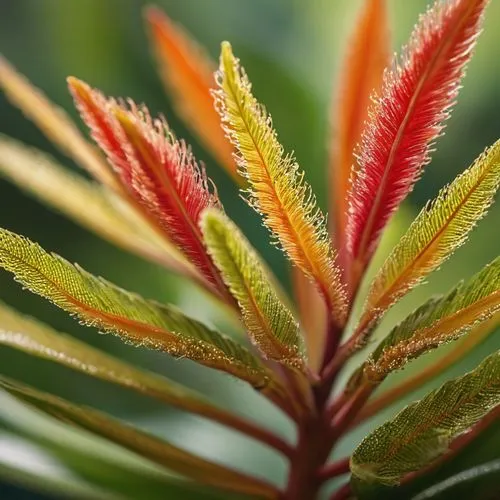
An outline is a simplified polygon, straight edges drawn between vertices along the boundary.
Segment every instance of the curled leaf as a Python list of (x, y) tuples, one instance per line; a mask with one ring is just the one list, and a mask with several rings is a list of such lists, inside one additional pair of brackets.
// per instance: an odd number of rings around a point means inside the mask
[(215, 95), (227, 135), (237, 150), (240, 169), (249, 182), (250, 204), (263, 216), (265, 224), (279, 242), (293, 263), (301, 269), (317, 286), (324, 298), (336, 322), (342, 324), (346, 318), (346, 301), (325, 221), (309, 185), (304, 181), (303, 176), (293, 156), (285, 154), (283, 148), (279, 142), (270, 117), (252, 94), (249, 80), (233, 54), (229, 43), (223, 42), (218, 79), (219, 88)]
[(153, 48), (157, 58), (163, 80), (173, 98), (176, 109), (187, 125), (198, 135), (205, 146), (236, 181), (240, 183), (243, 179), (238, 174), (235, 161), (233, 157), (233, 150), (222, 129), (219, 116), (215, 109), (211, 91), (215, 86), (214, 73), (216, 65), (205, 52), (181, 27), (177, 25), (156, 7), (149, 7), (146, 11), (146, 17), (151, 33)]
[(247, 350), (227, 337), (186, 316), (172, 306), (162, 305), (121, 289), (102, 279), (93, 276), (81, 268), (68, 262), (59, 256), (45, 252), (40, 246), (19, 235), (0, 228), (0, 266), (13, 273), (17, 280), (32, 291), (48, 299), (61, 308), (75, 315), (85, 323), (115, 334), (127, 341), (166, 352), (176, 357), (184, 357), (198, 362), (206, 366), (225, 371), (248, 382), (258, 389), (265, 389), (270, 383), (268, 373), (259, 360)]
[(350, 191), (349, 203), (350, 207), (347, 228), (347, 244), (354, 266), (352, 280), (356, 284), (377, 248), (381, 233), (390, 217), (411, 190), (421, 174), (423, 166), (429, 162), (433, 143), (441, 133), (457, 96), (467, 63), (470, 59), (481, 29), (483, 13), (489, 0), (452, 0), (444, 2), (437, 0), (421, 19), (415, 28), (399, 62), (395, 62), (391, 70), (385, 73), (380, 97), (372, 107), (369, 120), (363, 134), (358, 155), (358, 173)]
[(399, 483), (404, 476), (431, 464), (434, 460), (446, 453), (451, 443), (485, 417), (500, 404), (500, 350), (486, 358), (476, 369), (469, 373), (446, 383), (438, 389), (431, 392), (420, 401), (410, 404), (393, 418), (368, 435), (355, 450), (351, 458), (351, 470), (356, 481), (394, 485)]
[(266, 358), (277, 361), (300, 370), (305, 369), (305, 359), (303, 344), (298, 325), (292, 314), (280, 300), (269, 278), (264, 265), (254, 249), (235, 224), (223, 214), (215, 210), (209, 210), (204, 213), (202, 223), (203, 233), (208, 250), (232, 294), (236, 299), (241, 310), (248, 335)]

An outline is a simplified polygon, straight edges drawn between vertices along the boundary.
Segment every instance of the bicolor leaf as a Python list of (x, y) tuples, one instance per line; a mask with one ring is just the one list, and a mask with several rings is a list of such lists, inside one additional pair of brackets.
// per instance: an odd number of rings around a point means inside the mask
[(390, 217), (411, 190), (421, 174), (423, 168), (429, 161), (434, 142), (442, 132), (458, 93), (465, 68), (472, 55), (481, 28), (483, 13), (489, 0), (437, 0), (421, 19), (413, 32), (400, 60), (395, 62), (391, 70), (386, 72), (380, 97), (371, 108), (370, 117), (363, 134), (358, 155), (358, 173), (350, 191), (349, 203), (350, 207), (347, 228), (347, 245), (353, 264), (351, 281), (356, 284), (377, 248), (381, 233)]
[(146, 107), (138, 107), (130, 100), (127, 105), (104, 97), (101, 93), (76, 79), (70, 78), (68, 82), (77, 107), (91, 131), (93, 138), (105, 153), (124, 186), (161, 230), (198, 269), (208, 282), (212, 284), (222, 295), (226, 290), (212, 262), (204, 250), (199, 224), (201, 213), (207, 207), (221, 207), (216, 193), (211, 191), (204, 169), (199, 166), (190, 150), (183, 141), (176, 140), (164, 119), (152, 119)]
[(421, 211), (408, 230), (395, 247), (374, 279), (369, 290), (361, 323), (369, 324), (410, 290), (423, 281), (424, 277), (437, 268), (459, 247), (466, 241), (469, 233), (488, 210), (500, 185), (500, 140), (478, 158), (472, 166), (439, 192), (438, 196)]
[(431, 392), (420, 401), (410, 404), (392, 419), (368, 435), (355, 450), (351, 458), (351, 470), (356, 480), (368, 483), (380, 483), (390, 485), (398, 484), (405, 475), (421, 469), (429, 465), (436, 459), (445, 454), (454, 440), (466, 432), (500, 404), (500, 351), (489, 356), (472, 372), (446, 383), (440, 388)]
[(0, 174), (21, 188), (88, 229), (116, 245), (185, 275), (193, 275), (194, 271), (174, 247), (169, 246), (137, 218), (133, 212), (108, 189), (71, 172), (61, 166), (47, 154), (0, 135)]
[(378, 92), (382, 83), (384, 69), (389, 65), (391, 53), (386, 0), (365, 0), (351, 37), (347, 41), (347, 49), (340, 73), (339, 87), (333, 100), (331, 118), (333, 136), (331, 140), (330, 163), (330, 188), (331, 198), (330, 213), (332, 217), (331, 223), (335, 224), (335, 240), (339, 249), (345, 236), (346, 222), (348, 210), (348, 194), (350, 185), (356, 172), (352, 168), (356, 161), (355, 152), (360, 139), (374, 93)]
[(233, 296), (235, 297), (241, 310), (247, 332), (253, 342), (265, 357), (300, 370), (305, 369), (305, 357), (302, 340), (298, 324), (292, 314), (280, 300), (271, 282), (265, 267), (257, 253), (235, 224), (219, 211), (209, 210), (204, 213), (202, 223), (203, 234), (208, 250)]
[(481, 322), (489, 319), (496, 313), (500, 311), (500, 256), (474, 276), (466, 283), (461, 283), (446, 296), (439, 298), (432, 298), (392, 330), (373, 352), (365, 365), (365, 376), (370, 380), (380, 381), (389, 373), (404, 366), (408, 361), (446, 342), (454, 340), (467, 333)]
[(239, 472), (211, 462), (157, 438), (96, 410), (70, 403), (62, 399), (18, 383), (1, 376), (0, 381), (0, 388), (6, 391), (19, 400), (47, 414), (68, 425), (84, 430), (108, 440), (169, 470), (195, 480), (199, 483), (216, 487), (229, 491), (252, 495), (260, 495), (266, 498), (276, 498), (275, 490), (272, 486)]
[(215, 86), (214, 73), (216, 65), (205, 51), (180, 26), (176, 24), (157, 8), (149, 7), (146, 11), (146, 17), (150, 30), (152, 43), (157, 59), (163, 80), (170, 94), (173, 98), (176, 109), (185, 122), (200, 138), (202, 142), (218, 161), (237, 182), (241, 182), (242, 178), (237, 171), (236, 163), (233, 157), (233, 149), (224, 134), (219, 116), (215, 109), (211, 91)]
[(116, 335), (134, 344), (164, 351), (176, 357), (188, 358), (207, 366), (227, 372), (245, 380), (258, 389), (265, 389), (270, 383), (268, 372), (257, 358), (244, 348), (227, 337), (186, 316), (172, 306), (162, 305), (121, 289), (102, 279), (93, 276), (81, 268), (68, 262), (59, 256), (45, 252), (40, 246), (17, 234), (0, 229), (0, 266), (13, 273), (17, 280), (33, 292), (45, 297), (61, 308), (75, 315), (89, 326), (94, 326)]
[(294, 264), (300, 268), (316, 285), (322, 294), (335, 320), (342, 325), (346, 318), (346, 301), (324, 217), (318, 207), (310, 186), (306, 183), (294, 157), (285, 153), (272, 126), (271, 118), (251, 93), (251, 85), (245, 73), (234, 56), (229, 42), (223, 42), (218, 77), (219, 88), (215, 95), (227, 135), (237, 150), (240, 169), (249, 182), (250, 203), (263, 217), (264, 222)]
[(35, 87), (22, 75), (17, 72), (4, 58), (0, 56), (0, 86), (4, 91), (6, 95), (28, 118), (34, 122), (51, 141), (78, 164), (87, 170), (90, 174), (103, 183), (115, 189), (119, 189), (119, 185), (104, 157), (83, 136), (73, 122), (65, 112), (47, 99), (41, 91)]

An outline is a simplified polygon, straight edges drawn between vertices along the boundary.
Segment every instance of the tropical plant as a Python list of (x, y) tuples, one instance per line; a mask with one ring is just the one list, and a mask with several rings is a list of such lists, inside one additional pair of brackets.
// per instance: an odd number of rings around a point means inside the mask
[[(0, 263), (21, 285), (53, 302), (85, 324), (118, 336), (128, 343), (188, 359), (246, 382), (287, 416), (297, 430), (294, 442), (165, 378), (129, 365), (2, 305), (0, 309), (0, 343), (130, 389), (240, 432), (281, 454), (288, 463), (288, 480), (281, 486), (202, 457), (98, 411), (75, 404), (1, 376), (0, 386), (19, 400), (64, 423), (102, 437), (145, 458), (170, 473), (152, 478), (177, 498), (249, 498), (316, 499), (331, 480), (351, 473), (350, 481), (337, 482), (330, 499), (369, 498), (387, 491), (401, 492), (433, 468), (455, 456), (497, 421), (500, 409), (500, 351), (490, 354), (476, 369), (441, 386), (410, 405), (365, 437), (350, 456), (329, 461), (341, 438), (382, 409), (447, 369), (496, 329), (500, 308), (500, 258), (446, 294), (431, 298), (390, 331), (376, 332), (380, 341), (340, 387), (339, 376), (348, 361), (371, 341), (385, 313), (451, 256), (489, 209), (500, 183), (500, 141), (485, 150), (478, 159), (425, 206), (390, 253), (363, 295), (360, 287), (389, 220), (417, 182), (457, 98), (463, 76), (479, 36), (487, 0), (439, 0), (422, 15), (401, 54), (390, 63), (385, 2), (381, 0), (366, 0), (351, 42), (333, 115), (335, 132), (330, 153), (330, 228), (293, 154), (283, 150), (269, 114), (253, 95), (250, 81), (228, 42), (222, 42), (219, 69), (185, 32), (154, 7), (145, 12), (164, 82), (173, 96), (180, 116), (233, 178), (291, 263), (296, 299), (294, 306), (255, 249), (225, 212), (212, 182), (185, 142), (176, 138), (165, 119), (152, 117), (144, 105), (108, 97), (77, 78), (68, 78), (69, 90), (97, 148), (79, 133), (78, 128), (5, 60), (0, 60), (0, 83), (5, 93), (60, 149), (93, 176), (93, 181), (71, 174), (46, 155), (3, 136), (0, 140), (0, 170), (6, 178), (115, 244), (192, 280), (242, 325), (249, 342), (239, 341), (190, 317), (172, 305), (159, 303), (122, 289), (7, 229), (0, 229)], [(456, 341), (445, 357), (385, 391), (378, 391), (382, 381), (428, 351)], [(496, 461), (471, 476), (499, 469)], [(137, 498), (121, 488), (119, 496)]]

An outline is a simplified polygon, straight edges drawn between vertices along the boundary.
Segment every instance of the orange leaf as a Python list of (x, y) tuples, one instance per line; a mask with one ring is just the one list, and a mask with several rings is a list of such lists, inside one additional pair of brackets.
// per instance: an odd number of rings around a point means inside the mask
[(339, 249), (343, 246), (340, 241), (345, 237), (346, 218), (348, 207), (348, 194), (351, 175), (355, 174), (352, 168), (355, 162), (354, 152), (360, 139), (363, 127), (367, 118), (372, 93), (379, 90), (382, 82), (384, 70), (390, 60), (390, 42), (386, 3), (385, 0), (366, 0), (349, 43), (349, 48), (343, 64), (338, 94), (332, 109), (332, 122), (335, 129), (335, 133), (330, 154), (330, 167), (332, 199), (330, 213), (334, 215), (331, 222), (335, 225), (335, 233)]
[(153, 47), (159, 64), (162, 77), (165, 84), (173, 97), (176, 109), (187, 125), (197, 134), (204, 145), (218, 161), (239, 184), (244, 180), (238, 175), (236, 164), (232, 155), (233, 149), (229, 142), (226, 138), (220, 124), (220, 118), (214, 107), (214, 101), (209, 89), (215, 87), (214, 73), (216, 65), (203, 50), (184, 30), (169, 19), (165, 14), (155, 7), (151, 7), (146, 10), (146, 18), (150, 28)]

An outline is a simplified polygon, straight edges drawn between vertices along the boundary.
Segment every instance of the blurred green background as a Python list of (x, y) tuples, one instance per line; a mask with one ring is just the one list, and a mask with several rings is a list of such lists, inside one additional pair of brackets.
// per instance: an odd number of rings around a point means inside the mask
[[(360, 0), (159, 0), (155, 3), (188, 29), (216, 59), (220, 40), (230, 40), (253, 82), (255, 93), (271, 112), (280, 137), (286, 148), (294, 150), (324, 208), (326, 203), (325, 163), (328, 134), (328, 112), (332, 89), (342, 69), (342, 57)], [(172, 106), (161, 85), (148, 46), (141, 10), (146, 3), (138, 0), (0, 0), (0, 52), (57, 103), (64, 107), (77, 119), (65, 83), (66, 76), (74, 75), (114, 96), (129, 96), (148, 105), (153, 113), (163, 112), (178, 135), (187, 138), (217, 184), (227, 211), (242, 227), (286, 284), (288, 268), (280, 252), (269, 244), (268, 237), (254, 214), (239, 197), (235, 187), (172, 112)], [(154, 402), (0, 347), (0, 372), (72, 399), (99, 407), (150, 429), (204, 455), (242, 466), (272, 478), (283, 477), (284, 463), (260, 447), (186, 415), (165, 410)], [(214, 306), (184, 281), (118, 250), (32, 200), (4, 181), (0, 181), (0, 225), (25, 235), (93, 272), (146, 296), (179, 304), (185, 310), (214, 323), (223, 321)], [(420, 207), (500, 135), (500, 36), (497, 27), (500, 22), (500, 2), (492, 2), (477, 50), (455, 110), (425, 175), (392, 225), (385, 248), (400, 235)], [(81, 326), (39, 298), (22, 291), (4, 271), (0, 275), (0, 298), (21, 310), (138, 365), (154, 369), (208, 394), (224, 405), (234, 406), (255, 418), (290, 434), (289, 424), (242, 384), (184, 361), (173, 361), (165, 356), (133, 348)], [(381, 332), (432, 293), (446, 290), (462, 277), (470, 276), (499, 253), (500, 204), (474, 232), (470, 242), (433, 277), (391, 313)], [(78, 168), (57, 152), (31, 123), (0, 94), (0, 131), (51, 153), (70, 168)], [(424, 12), (427, 0), (389, 0), (394, 51), (406, 40), (419, 12)], [(453, 375), (465, 371), (500, 344), (497, 334), (473, 353), (467, 361), (453, 369)], [(21, 410), (5, 400), (1, 412), (18, 420)], [(0, 430), (0, 461), (11, 455), (1, 438), (8, 434)], [(360, 440), (358, 432), (341, 445), (347, 451)]]

